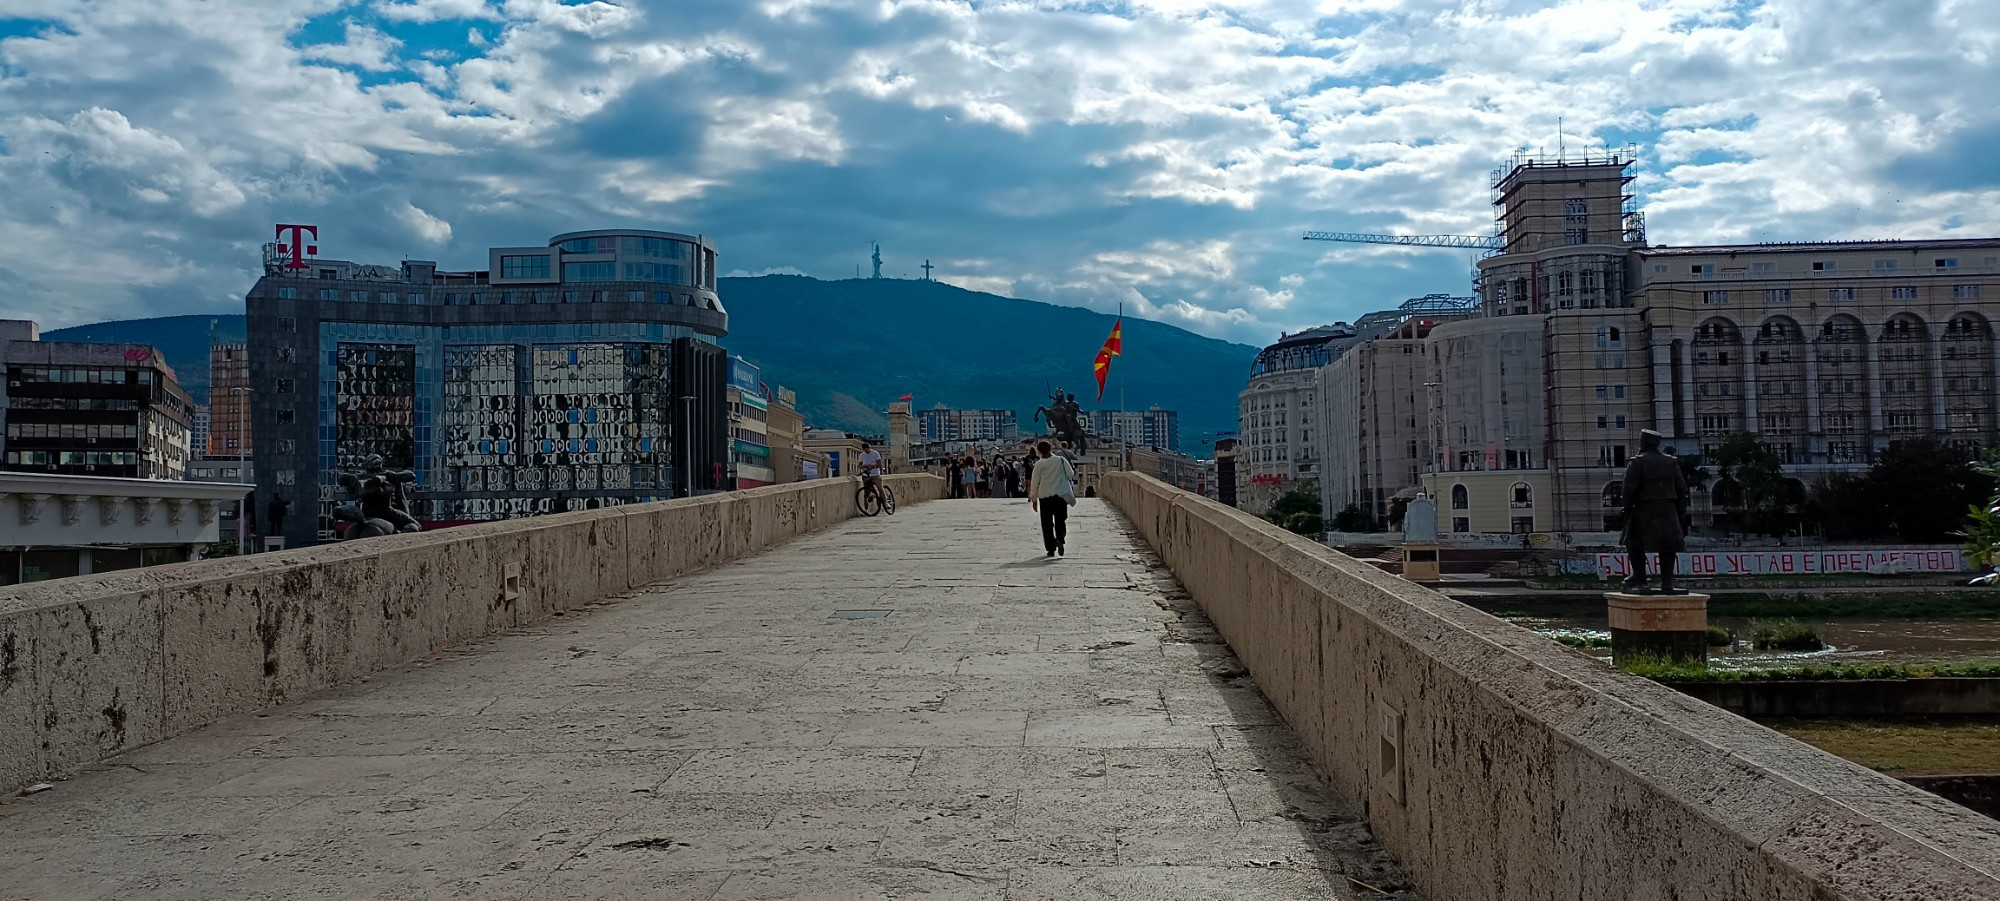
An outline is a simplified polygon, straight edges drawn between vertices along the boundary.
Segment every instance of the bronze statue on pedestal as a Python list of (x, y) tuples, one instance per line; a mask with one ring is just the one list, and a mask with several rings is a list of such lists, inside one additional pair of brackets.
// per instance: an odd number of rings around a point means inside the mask
[(1690, 492), (1678, 460), (1661, 450), (1662, 434), (1649, 429), (1641, 431), (1641, 453), (1628, 464), (1623, 481), (1624, 538), (1630, 562), (1630, 574), (1623, 582), (1623, 589), (1635, 593), (1649, 593), (1646, 559), (1649, 553), (1658, 553), (1660, 573), (1660, 593), (1681, 594), (1673, 585), (1676, 558), (1685, 547), (1685, 526), (1690, 500)]
[(350, 524), (343, 534), (343, 540), (421, 531), (421, 526), (409, 511), (404, 486), (416, 482), (415, 474), (406, 470), (387, 471), (382, 456), (370, 454), (367, 458), (365, 472), (358, 476), (351, 473), (340, 476), (340, 483), (350, 496), (351, 503), (334, 509), (334, 521)]

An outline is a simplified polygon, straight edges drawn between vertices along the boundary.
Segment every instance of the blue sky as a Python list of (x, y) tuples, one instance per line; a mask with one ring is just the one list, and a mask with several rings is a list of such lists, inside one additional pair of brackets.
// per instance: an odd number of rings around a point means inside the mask
[(704, 233), (720, 243), (725, 271), (851, 277), (880, 240), (888, 275), (918, 277), (927, 258), (943, 281), (1004, 294), (1145, 316), (1247, 344), (1436, 292), (1468, 292), (1466, 253), (1301, 242), (1303, 230), (1483, 234), (1491, 230), (1488, 176), (1514, 150), (1568, 147), (1641, 145), (1640, 192), (1655, 243), (1999, 235), (2000, 2), (1970, 0), (619, 0), (0, 0), (0, 309), (56, 327), (110, 318), (239, 310), (274, 222), (318, 223), (323, 255), (368, 262), (434, 258), (450, 269), (482, 267), (487, 246), (535, 244), (566, 230), (628, 226)]

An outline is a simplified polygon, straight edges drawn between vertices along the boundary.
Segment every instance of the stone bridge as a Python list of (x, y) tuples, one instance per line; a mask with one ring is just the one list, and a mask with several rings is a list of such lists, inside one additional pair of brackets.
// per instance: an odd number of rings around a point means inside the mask
[(276, 898), (1661, 899), (2000, 899), (2000, 824), (1605, 665), (1232, 511), (1143, 477), (1118, 474), (1075, 510), (1069, 556), (1047, 560), (1024, 502), (942, 501), (935, 477), (894, 477), (907, 506), (893, 518), (853, 519), (852, 483), (828, 481), (16, 587), (0, 591), (0, 783), (55, 786), (0, 803), (0, 898)]

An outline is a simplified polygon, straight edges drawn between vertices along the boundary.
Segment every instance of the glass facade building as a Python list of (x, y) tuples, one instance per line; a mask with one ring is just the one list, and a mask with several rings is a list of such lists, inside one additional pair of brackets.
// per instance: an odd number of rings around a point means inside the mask
[[(661, 232), (595, 232), (558, 236), (543, 248), (495, 248), (488, 271), (439, 272), (433, 263), (406, 260), (399, 268), (307, 259), (302, 269), (267, 251), (266, 272), (247, 299), (258, 510), (275, 497), (292, 503), (281, 532), (292, 547), (335, 538), (331, 512), (348, 499), (338, 480), (379, 456), (387, 468), (414, 472), (412, 512), (429, 527), (537, 515), (674, 497), (717, 487), (709, 471), (731, 458), (722, 394), (724, 356), (715, 343), (727, 332), (727, 313), (700, 275), (713, 269), (714, 249), (701, 239)], [(672, 281), (619, 279), (627, 247), (677, 262)]]

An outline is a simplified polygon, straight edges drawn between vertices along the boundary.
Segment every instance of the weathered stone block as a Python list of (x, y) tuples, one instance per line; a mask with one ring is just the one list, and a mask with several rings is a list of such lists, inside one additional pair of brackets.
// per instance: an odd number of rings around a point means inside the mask
[(138, 578), (129, 578), (128, 593), (92, 595), (78, 602), (43, 607), (34, 612), (36, 696), (40, 709), (42, 763), (46, 775), (63, 775), (102, 758), (164, 738), (162, 609), (159, 597)]

